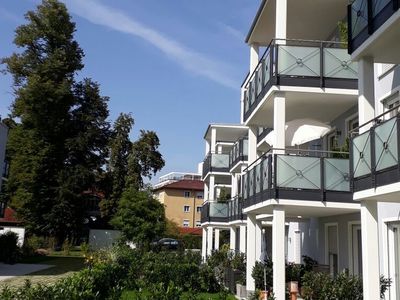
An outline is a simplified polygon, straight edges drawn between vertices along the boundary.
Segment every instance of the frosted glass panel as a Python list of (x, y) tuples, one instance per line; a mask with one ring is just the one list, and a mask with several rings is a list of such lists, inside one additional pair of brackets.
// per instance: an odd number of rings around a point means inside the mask
[(255, 185), (254, 178), (254, 171), (255, 169), (254, 168), (252, 169), (248, 172), (249, 176), (249, 197), (253, 196), (254, 194), (254, 183)]
[(263, 87), (262, 72), (262, 66), (260, 66), (258, 70), (257, 69), (255, 77), (256, 79), (256, 84), (257, 82), (256, 86), (257, 90), (256, 91), (258, 96), (261, 92)]
[(357, 79), (357, 75), (358, 65), (357, 63), (352, 61), (347, 49), (331, 48), (324, 48), (324, 77), (340, 78)]
[(261, 168), (262, 164), (260, 162), (255, 168), (255, 179), (256, 189), (256, 193), (259, 193), (261, 190), (261, 184), (262, 186), (261, 177)]
[(367, 27), (368, 14), (367, 7), (367, 0), (356, 0), (352, 3), (351, 8), (351, 17), (352, 23), (351, 27), (352, 31), (352, 36), (355, 37), (365, 28)]
[(253, 103), (255, 102), (256, 95), (255, 97), (255, 83), (254, 78), (253, 78), (249, 85), (250, 93), (249, 98), (250, 96), (250, 106), (254, 104)]
[(268, 188), (268, 158), (264, 158), (262, 162), (262, 175), (263, 179), (262, 186), (263, 191), (267, 190)]
[(227, 154), (212, 154), (211, 161), (211, 167), (216, 168), (228, 168), (229, 166), (229, 155)]
[(352, 147), (353, 157), (353, 175), (355, 178), (361, 176), (371, 173), (371, 160), (370, 137), (370, 132), (368, 131), (358, 136), (353, 139)]
[(375, 17), (384, 7), (390, 3), (391, 3), (391, 0), (374, 0), (373, 3), (373, 17)]
[(263, 61), (262, 65), (263, 75), (263, 84), (264, 86), (269, 82), (270, 78), (270, 67), (271, 69), (270, 60), (270, 52), (268, 52), (264, 60)]
[(397, 143), (398, 139), (397, 132), (397, 118), (392, 118), (392, 119), (380, 125), (375, 128), (375, 156), (376, 170), (378, 171), (398, 164), (398, 147)]
[(210, 217), (227, 217), (228, 215), (228, 207), (227, 203), (216, 203), (210, 202)]
[(244, 173), (243, 180), (243, 195), (244, 199), (247, 199), (248, 197), (248, 173), (246, 173), (245, 175)]
[(320, 159), (312, 157), (289, 156), (277, 155), (277, 186), (282, 188), (315, 189), (321, 189), (321, 180)]
[(249, 109), (250, 103), (249, 97), (249, 93), (247, 89), (244, 93), (245, 104), (245, 108), (244, 109), (246, 113)]
[(243, 141), (243, 155), (246, 156), (248, 155), (248, 140), (246, 139), (244, 140)]
[(350, 185), (349, 176), (350, 168), (348, 159), (326, 158), (324, 161), (324, 180), (326, 190), (335, 191), (350, 191)]
[(311, 76), (320, 76), (320, 48), (316, 47), (285, 46), (279, 46), (278, 61), (278, 72), (280, 75)]

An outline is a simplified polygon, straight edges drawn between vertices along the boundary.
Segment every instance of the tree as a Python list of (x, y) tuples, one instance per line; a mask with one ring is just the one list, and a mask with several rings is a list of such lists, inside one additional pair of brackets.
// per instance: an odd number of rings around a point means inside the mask
[(12, 206), (16, 207), (19, 217), (24, 220), (28, 230), (34, 233), (56, 235), (59, 243), (71, 232), (76, 232), (82, 224), (82, 191), (91, 186), (104, 161), (106, 153), (104, 149), (108, 142), (109, 126), (106, 120), (108, 115), (107, 98), (99, 96), (99, 86), (87, 79), (77, 84), (74, 79), (75, 74), (83, 68), (82, 58), (85, 54), (74, 39), (75, 26), (64, 4), (54, 0), (43, 0), (42, 4), (38, 6), (36, 11), (30, 11), (25, 15), (27, 23), (17, 28), (14, 42), (22, 51), (2, 60), (14, 80), (15, 98), (12, 106), (11, 117), (19, 123), (11, 129), (8, 144), (8, 151), (12, 158), (9, 177), (6, 188)]
[(158, 237), (161, 237), (165, 231), (166, 225), (164, 206), (152, 196), (149, 192), (143, 191), (138, 191), (131, 188), (126, 190), (123, 194), (118, 206), (117, 212), (111, 221), (111, 224), (121, 231), (124, 239), (131, 241), (141, 246), (147, 247), (151, 241)]

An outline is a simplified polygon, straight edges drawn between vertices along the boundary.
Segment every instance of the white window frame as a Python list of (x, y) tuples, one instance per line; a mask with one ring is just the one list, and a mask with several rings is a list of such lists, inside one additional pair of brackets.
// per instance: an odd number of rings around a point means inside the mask
[(351, 221), (349, 222), (348, 223), (348, 241), (349, 261), (349, 270), (352, 275), (360, 275), (362, 274), (358, 274), (358, 270), (355, 270), (355, 261), (359, 262), (358, 261), (359, 257), (353, 258), (354, 254), (359, 255), (359, 251), (355, 251), (359, 249), (355, 249), (354, 245), (353, 234), (353, 230), (355, 226), (360, 228), (362, 230), (360, 221)]
[(204, 199), (204, 192), (196, 192), (196, 198), (199, 199)]
[(190, 211), (190, 206), (189, 205), (185, 205), (183, 206), (183, 210), (185, 213), (189, 213)]
[[(394, 91), (388, 96), (384, 98), (381, 102), (383, 107), (383, 111), (386, 112), (391, 109), (389, 106), (396, 106), (400, 104), (400, 94), (398, 90)], [(394, 116), (393, 113), (388, 114), (390, 115), (385, 116), (385, 119), (389, 119), (393, 117)]]
[[(356, 118), (359, 123), (359, 117), (358, 113), (355, 113), (351, 115), (345, 119), (345, 137), (349, 136), (349, 126), (350, 122), (354, 121)], [(361, 125), (359, 124), (358, 124), (359, 126)]]
[(201, 213), (201, 210), (202, 206), (197, 206), (196, 208), (196, 212), (199, 213)]
[(325, 244), (325, 264), (328, 265), (329, 265), (329, 252), (328, 247), (329, 249), (328, 232), (328, 227), (335, 226), (336, 228), (336, 232), (337, 238), (336, 236), (337, 242), (337, 271), (339, 274), (340, 267), (339, 269), (340, 261), (340, 253), (339, 234), (339, 227), (337, 222), (333, 222), (335, 223), (326, 223), (324, 224), (324, 228), (325, 238), (324, 236)]
[(186, 190), (184, 192), (184, 197), (186, 198), (190, 198), (191, 192)]
[(182, 227), (190, 227), (190, 221), (188, 219), (184, 219), (182, 225)]
[(201, 221), (197, 220), (196, 221), (196, 227), (201, 227)]

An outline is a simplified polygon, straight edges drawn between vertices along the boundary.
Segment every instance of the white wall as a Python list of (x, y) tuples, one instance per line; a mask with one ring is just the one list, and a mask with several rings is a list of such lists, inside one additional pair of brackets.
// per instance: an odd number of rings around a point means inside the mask
[(25, 232), (25, 228), (20, 227), (4, 226), (4, 227), (2, 226), (0, 230), (0, 235), (4, 234), (9, 231), (14, 232), (18, 235), (18, 244), (20, 247), (22, 246), (24, 242)]
[(90, 229), (89, 234), (89, 245), (91, 249), (95, 250), (112, 246), (117, 240), (121, 234), (120, 231), (116, 230), (108, 230), (94, 229)]

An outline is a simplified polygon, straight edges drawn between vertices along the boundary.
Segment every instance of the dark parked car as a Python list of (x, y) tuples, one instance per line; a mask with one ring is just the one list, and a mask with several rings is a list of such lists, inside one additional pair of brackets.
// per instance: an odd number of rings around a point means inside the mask
[(153, 248), (160, 250), (176, 250), (180, 247), (180, 243), (178, 240), (171, 238), (163, 238), (158, 241), (152, 243)]

